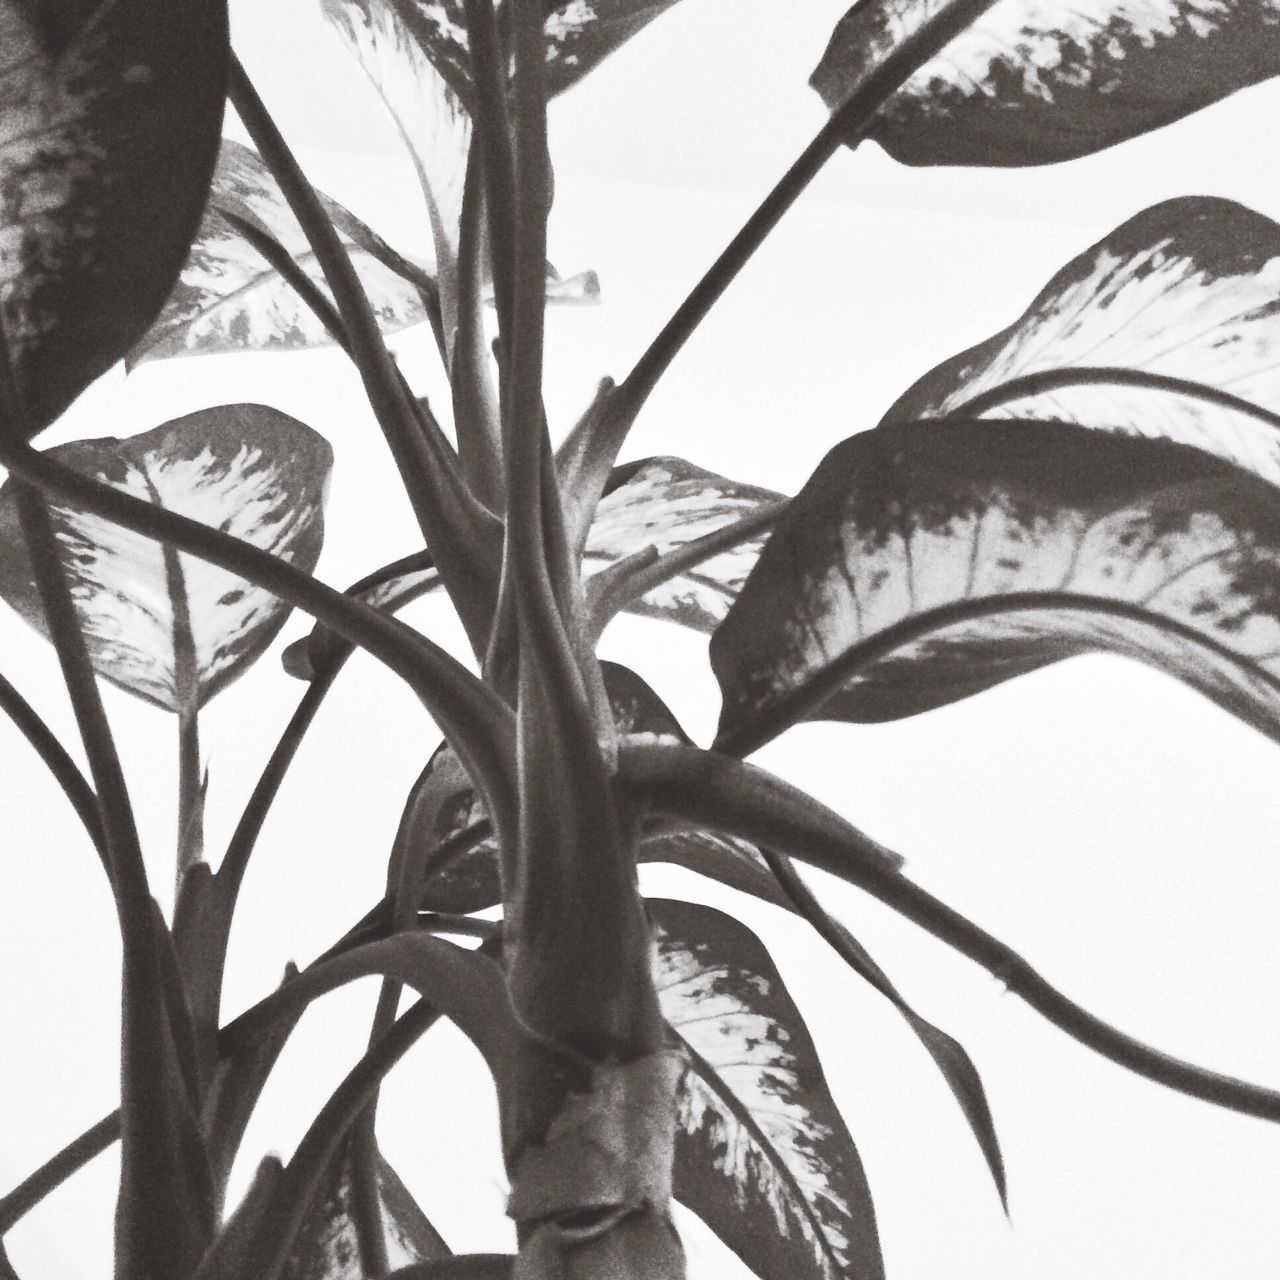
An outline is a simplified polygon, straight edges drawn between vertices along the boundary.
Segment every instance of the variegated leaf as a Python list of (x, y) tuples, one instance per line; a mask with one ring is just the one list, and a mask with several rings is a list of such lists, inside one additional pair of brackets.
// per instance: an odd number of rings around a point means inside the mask
[(456, 254), (471, 123), (465, 102), (469, 74), (465, 43), (465, 27), (460, 0), (429, 3), (424, 0), (322, 0), (322, 10), (357, 58), (409, 148), (429, 206), (437, 260), (451, 261)]
[(657, 945), (655, 977), (665, 1017), (689, 1056), (678, 1106), (674, 1191), (763, 1280), (880, 1280), (884, 1273), (870, 1193), (857, 1149), (830, 1094), (816, 1048), (764, 945), (740, 922), (707, 906), (650, 898)]
[[(1005, 165), (1043, 164), (1085, 155), (1165, 125), (1280, 71), (1280, 5), (1274, 0), (1073, 0), (1055, 5), (1038, 0), (998, 0), (973, 25), (906, 81), (881, 110), (868, 135), (904, 164)], [(832, 110), (908, 36), (955, 5), (955, 0), (859, 0), (840, 21), (810, 82)]]
[[(327, 296), (329, 290), (305, 235), (275, 181), (255, 152), (232, 139), (224, 139), (203, 221), (176, 286), (155, 323), (130, 352), (129, 365), (171, 356), (315, 347), (334, 341), (319, 318), (246, 236), (243, 223), (276, 243)], [(422, 295), (435, 287), (428, 268), (406, 260), (346, 209), (325, 197), (327, 211), (339, 230), (382, 329), (389, 333), (415, 325), (428, 317)]]
[[(769, 490), (728, 480), (675, 457), (656, 457), (619, 468), (597, 508), (585, 547), (584, 570), (589, 574), (652, 546), (662, 555), (742, 519), (776, 506), (782, 498)], [(766, 535), (761, 532), (665, 582), (628, 607), (629, 611), (640, 615), (668, 619), (707, 633), (718, 626), (758, 557)]]
[[(74, 508), (57, 506), (52, 511), (65, 565), (93, 664), (99, 674), (149, 702), (176, 711), (200, 706), (242, 672), (267, 646), (284, 621), (289, 608), (271, 594), (227, 572)], [(102, 438), (73, 442), (50, 449), (50, 457), (126, 492), (239, 537), (309, 573), (318, 559), (323, 536), (323, 509), (332, 457), (328, 443), (310, 428), (270, 407), (245, 403), (199, 411), (129, 439)], [(10, 480), (0, 490), (0, 595), (37, 629), (46, 630), (17, 521), (14, 486)]]
[(833, 449), (783, 517), (737, 603), (711, 642), (712, 663), (725, 697), (717, 745), (733, 752), (750, 751), (805, 714), (867, 722), (898, 718), (941, 706), (1062, 658), (1098, 649), (1136, 658), (1176, 675), (1267, 735), (1280, 739), (1280, 507), (1272, 484), (1181, 443), (1101, 433), (1074, 424), (994, 422), (902, 424), (855, 436)]
[(0, 324), (27, 414), (24, 434), (33, 434), (58, 416), (87, 385), (120, 359), (151, 322), (171, 289), (199, 221), (216, 153), (227, 73), (227, 7), (216, 0), (177, 0), (158, 6), (148, 0), (65, 0), (57, 5), (26, 0), (0, 0), (0, 232)]
[[(945, 362), (911, 387), (887, 413), (886, 422), (949, 415), (1048, 419), (1184, 442), (1221, 456), (1280, 485), (1280, 225), (1236, 203), (1215, 198), (1189, 197), (1160, 203), (1131, 219), (1058, 271), (1019, 319), (996, 335)], [(1125, 371), (1187, 382), (1238, 398), (1236, 404), (1124, 378)]]
[[(294, 1249), (284, 1267), (281, 1280), (365, 1280), (365, 1271), (360, 1265), (356, 1226), (351, 1213), (350, 1167), (345, 1157), (334, 1161), (325, 1179), (322, 1190), (302, 1222)], [(377, 1156), (378, 1189), (387, 1259), (393, 1268), (450, 1255), (449, 1249), (414, 1200), (391, 1165), (379, 1152)]]
[[(780, 495), (758, 487), (733, 482), (674, 457), (650, 459), (616, 468), (606, 495), (599, 504), (584, 554), (584, 573), (588, 578), (626, 557), (651, 547), (665, 554), (739, 520), (768, 511), (782, 501)], [(629, 613), (675, 621), (709, 634), (719, 624), (754, 564), (767, 533), (761, 532), (677, 575), (628, 606)], [(348, 589), (348, 593), (392, 613), (440, 585), (428, 554), (417, 552), (374, 571)], [(345, 644), (319, 624), (307, 637), (290, 645), (284, 656), (287, 672), (301, 679), (311, 679)]]

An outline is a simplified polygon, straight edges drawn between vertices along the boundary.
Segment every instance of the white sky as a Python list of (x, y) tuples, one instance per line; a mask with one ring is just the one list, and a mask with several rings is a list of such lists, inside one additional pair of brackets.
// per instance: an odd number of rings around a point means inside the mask
[[(1192, 693), (1143, 668), (1099, 658), (1067, 663), (942, 712), (890, 726), (806, 726), (760, 755), (904, 854), (917, 880), (1013, 945), (1086, 1007), (1161, 1048), (1242, 1077), (1280, 1084), (1277, 748)], [(983, 1072), (1009, 1167), (1013, 1228), (1005, 1223), (957, 1107), (900, 1018), (792, 922), (753, 902), (731, 905), (770, 942), (817, 1039), (876, 1192), (890, 1280), (1076, 1280), (1267, 1280), (1280, 1258), (1280, 1131), (1165, 1092), (1073, 1045), (983, 974), (845, 887), (820, 879), (818, 889), (923, 1013), (962, 1040)], [(735, 477), (794, 492), (831, 444), (868, 425), (920, 372), (1009, 322), (1062, 262), (1140, 209), (1176, 193), (1230, 195), (1280, 220), (1273, 131), (1280, 89), (1255, 89), (1164, 132), (1071, 166), (1023, 172), (906, 171), (872, 148), (834, 161), (676, 363), (638, 424), (628, 456), (674, 452)], [(557, 182), (551, 256), (562, 272), (599, 269), (605, 305), (552, 313), (547, 398), (556, 423), (570, 422), (604, 372), (619, 376), (824, 117), (805, 81), (843, 4), (813, 1), (785, 15), (758, 0), (685, 0), (554, 108)], [(111, 905), (90, 849), (8, 725), (0, 726), (0, 817), (10, 834), (0, 926), (8, 1049), (0, 1058), (6, 1116), (0, 1180), (7, 1187), (114, 1104), (117, 954)], [(436, 735), (389, 675), (354, 659), (302, 753), (250, 869), (230, 966), (231, 1010), (272, 986), (287, 958), (308, 959), (377, 897), (401, 801)], [(104, 380), (46, 440), (133, 433), (216, 401), (264, 400), (323, 430), (338, 451), (322, 576), (339, 586), (413, 546), (412, 523), (350, 373), (331, 353), (176, 361)], [(404, 248), (426, 229), (407, 164), (309, 0), (233, 4), (242, 57), (322, 184)], [(381, 1124), (385, 1150), (456, 1249), (505, 1248), (501, 1170), (480, 1067), (456, 1036), (430, 1036), (387, 1086)], [(274, 650), (203, 717), (212, 774), (209, 846), (219, 848), (302, 686), (281, 675)], [(302, 1026), (248, 1136), (253, 1149), (288, 1148), (360, 1048), (369, 990), (331, 996)], [(102, 1158), (11, 1234), (11, 1256), (24, 1280), (106, 1280), (115, 1162)], [(157, 887), (168, 894), (173, 806), (172, 720), (108, 689)], [(606, 655), (635, 665), (705, 742), (717, 710), (702, 641), (657, 623), (627, 622), (607, 634)], [(50, 650), (11, 615), (0, 614), (5, 670), (69, 740), (74, 738)], [(734, 1280), (742, 1271), (691, 1227), (694, 1280)], [(433, 386), (422, 333), (396, 340), (410, 375)], [(697, 896), (693, 876), (645, 872), (654, 891)], [(442, 610), (427, 603), (412, 617), (451, 635)]]

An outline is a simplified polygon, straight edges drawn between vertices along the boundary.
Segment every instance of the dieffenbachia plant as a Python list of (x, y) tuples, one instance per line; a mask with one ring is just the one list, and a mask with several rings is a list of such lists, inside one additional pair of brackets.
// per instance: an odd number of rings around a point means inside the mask
[[(1024, 958), (913, 883), (893, 850), (744, 757), (804, 718), (880, 723), (946, 705), (1066, 656), (1102, 649), (1161, 667), (1274, 739), (1280, 732), (1280, 224), (1230, 201), (1182, 197), (1139, 212), (1059, 271), (1010, 326), (924, 375), (884, 417), (838, 444), (790, 499), (668, 456), (618, 463), (651, 390), (721, 293), (834, 152), (871, 138), (905, 164), (1033, 165), (1085, 155), (1163, 125), (1280, 71), (1280, 5), (1268, 0), (857, 0), (812, 76), (832, 116), (639, 359), (554, 446), (540, 390), (546, 303), (595, 297), (593, 275), (562, 281), (547, 268), (548, 104), (675, 0), (315, 0), (378, 90), (420, 180), (432, 254), (409, 256), (309, 184), (229, 47), (225, 0), (0, 0), (0, 283), (0, 595), (53, 643), (74, 709), (88, 774), (2, 676), (0, 703), (65, 792), (101, 862), (117, 907), (123, 951), (120, 1107), (0, 1199), (0, 1235), (93, 1155), (121, 1143), (115, 1274), (128, 1280), (345, 1280), (349, 1277), (677, 1280), (685, 1271), (670, 1204), (686, 1204), (763, 1280), (879, 1280), (884, 1274), (868, 1177), (803, 1018), (763, 942), (722, 907), (641, 897), (636, 865), (667, 861), (770, 904), (816, 934), (908, 1021), (961, 1108), (1003, 1201), (1005, 1168), (979, 1071), (959, 1042), (919, 1015), (796, 869), (799, 861), (846, 879), (992, 972), (1066, 1034), (1163, 1085), (1257, 1118), (1280, 1121), (1280, 1092), (1183, 1063), (1108, 1025), (1058, 993)], [(280, 783), (345, 659), (359, 647), (387, 666), (429, 710), (444, 740), (421, 758), (387, 860), (385, 896), (320, 956), (229, 1022), (220, 1007), (228, 940), (244, 873)], [(316, 578), (332, 452), (315, 430), (264, 404), (224, 403), (130, 436), (33, 446), (88, 384), (117, 363), (324, 343), (341, 346), (363, 386), (419, 525), (420, 543), (342, 592)], [(441, 1017), (479, 1048), (495, 1086), (519, 1253), (456, 1256), (380, 1150), (374, 1127), (381, 1079)], [(366, 1052), (319, 1111), (288, 1162), (268, 1158), (240, 1202), (227, 1204), (227, 1181), (250, 1114), (300, 1014), (336, 987), (375, 974), (383, 982)], [(285, 662), (308, 685), (220, 857), (205, 842), (200, 710), (262, 654), (294, 608), (316, 620)], [(179, 791), (174, 918), (155, 906), (97, 678), (177, 716)], [(596, 658), (599, 635), (624, 610), (705, 632), (724, 703), (715, 740), (700, 748), (639, 674)], [(387, 350), (385, 334), (429, 323), (451, 392), (444, 407), (417, 396)], [(416, 595), (446, 592), (471, 650), (458, 656), (394, 616)], [(220, 138), (228, 95), (254, 145)]]

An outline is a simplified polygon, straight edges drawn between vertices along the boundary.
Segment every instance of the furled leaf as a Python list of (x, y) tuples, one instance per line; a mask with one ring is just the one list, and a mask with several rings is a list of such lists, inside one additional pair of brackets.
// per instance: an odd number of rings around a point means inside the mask
[(0, 324), (28, 416), (28, 435), (46, 426), (94, 379), (119, 360), (150, 323), (173, 285), (200, 218), (217, 149), (227, 72), (227, 6), (217, 0), (174, 0), (159, 6), (148, 0), (65, 0), (57, 5), (26, 0), (0, 0), (0, 43), (4, 50), (0, 82), (0, 181)]
[[(1000, 0), (907, 81), (883, 108), (868, 135), (904, 164), (1007, 165), (1043, 164), (1089, 154), (1171, 122), (1280, 71), (1280, 10), (1274, 0), (1075, 0), (1053, 5), (1017, 0)], [(840, 21), (810, 82), (832, 110), (908, 36), (954, 5), (955, 0), (859, 0)]]
[(764, 1280), (870, 1280), (884, 1276), (870, 1192), (856, 1147), (831, 1096), (813, 1042), (764, 945), (744, 926), (725, 914), (701, 905), (652, 899), (647, 902), (657, 929), (656, 981), (664, 1014), (689, 1056), (678, 1108), (674, 1193)]
[[(759, 487), (733, 482), (674, 457), (650, 458), (616, 470), (609, 490), (598, 505), (585, 547), (584, 570), (589, 574), (652, 546), (663, 554), (780, 502), (780, 495)], [(758, 557), (766, 534), (760, 533), (660, 585), (630, 607), (629, 612), (666, 619), (706, 632), (716, 629)]]
[[(327, 285), (305, 235), (271, 174), (255, 152), (230, 138), (223, 140), (204, 217), (178, 282), (155, 323), (129, 353), (130, 365), (169, 356), (312, 347), (333, 342), (326, 328), (288, 282), (264, 258), (245, 233), (244, 224), (278, 244), (327, 295)], [(346, 209), (323, 196), (328, 213), (339, 230), (382, 329), (389, 333), (417, 324), (428, 317), (422, 295), (435, 287), (429, 268), (406, 260)]]
[[(222, 570), (74, 508), (52, 508), (65, 565), (93, 664), (99, 674), (151, 703), (175, 711), (204, 704), (261, 653), (282, 625), (289, 609), (273, 595)], [(325, 439), (282, 412), (261, 405), (241, 404), (199, 411), (129, 439), (103, 438), (77, 441), (49, 449), (49, 456), (110, 485), (239, 537), (309, 573), (318, 560), (323, 534), (323, 507), (333, 455)], [(0, 488), (0, 595), (37, 629), (46, 630), (18, 527), (13, 481)]]
[[(321, 1191), (301, 1224), (293, 1251), (284, 1268), (281, 1280), (364, 1280), (365, 1273), (360, 1265), (355, 1223), (351, 1213), (350, 1167), (344, 1152), (332, 1164)], [(424, 1215), (391, 1165), (380, 1152), (377, 1157), (377, 1181), (387, 1255), (392, 1268), (449, 1255), (448, 1247)]]
[(855, 436), (832, 449), (783, 517), (733, 610), (712, 640), (710, 657), (725, 696), (718, 745), (733, 752), (749, 751), (807, 713), (865, 722), (899, 718), (949, 703), (1041, 666), (1085, 651), (1108, 651), (1142, 660), (1177, 676), (1266, 734), (1280, 739), (1280, 508), (1273, 485), (1181, 443), (1101, 433), (1074, 424), (993, 422), (902, 424)]
[[(1280, 416), (1249, 412), (1249, 404), (1280, 411), (1280, 224), (1229, 200), (1190, 196), (1161, 203), (1131, 219), (1058, 271), (1019, 319), (989, 339), (948, 360), (911, 387), (886, 415), (886, 422), (949, 415), (1048, 419), (1182, 441), (1214, 453), (1280, 484)], [(1099, 381), (1112, 369), (1186, 381), (1240, 399), (1235, 405), (1135, 381)], [(1057, 371), (1098, 371), (1086, 382), (1060, 384)]]

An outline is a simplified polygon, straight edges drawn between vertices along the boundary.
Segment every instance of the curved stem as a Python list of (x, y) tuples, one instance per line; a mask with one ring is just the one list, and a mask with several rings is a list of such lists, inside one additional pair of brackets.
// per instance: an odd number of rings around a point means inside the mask
[(291, 605), (312, 614), (350, 642), (364, 648), (404, 679), (432, 713), (482, 791), (499, 826), (515, 812), (511, 788), (512, 713), (500, 698), (440, 646), (376, 610), (329, 587), (282, 560), (242, 540), (94, 480), (21, 443), (0, 438), (0, 464), (54, 499), (75, 504), (94, 514), (213, 563), (272, 592)]
[(1280, 1092), (1193, 1065), (1146, 1045), (1094, 1016), (1052, 986), (1018, 953), (866, 851), (855, 829), (802, 793), (761, 770), (714, 752), (675, 746), (625, 746), (620, 754), (621, 776), (661, 812), (772, 848), (857, 886), (997, 977), (1012, 992), (1069, 1036), (1129, 1070), (1185, 1094), (1252, 1116), (1280, 1123)]
[[(981, 392), (952, 409), (946, 416), (976, 417), (1004, 404), (1060, 389), (1078, 386), (1118, 386), (1175, 394), (1247, 416), (1280, 431), (1280, 415), (1223, 390), (1185, 379), (1151, 372), (1102, 366), (1081, 366), (1055, 369), (1019, 376)], [(887, 420), (879, 425), (889, 425)]]
[(610, 399), (606, 412), (583, 430), (590, 432), (590, 441), (567, 441), (564, 456), (580, 458), (573, 477), (573, 489), (589, 494), (592, 508), (611, 466), (636, 417), (667, 368), (733, 280), (842, 143), (856, 147), (889, 97), (913, 74), (981, 16), (996, 0), (955, 0), (893, 50), (869, 73), (824, 125), (673, 314)]
[(87, 781), (63, 746), (34, 709), (4, 676), (0, 674), (0, 708), (11, 720), (43, 762), (68, 799), (90, 838), (108, 875), (112, 872), (107, 859), (105, 839), (97, 797)]
[(475, 650), (483, 652), (496, 594), (496, 543), (490, 541), (485, 509), (467, 489), (458, 468), (457, 457), (444, 434), (428, 422), (424, 431), (414, 404), (386, 348), (369, 301), (337, 233), (240, 64), (232, 58), (230, 98), (303, 229), (329, 284), (373, 411), (388, 442), (422, 533), (433, 554)]

